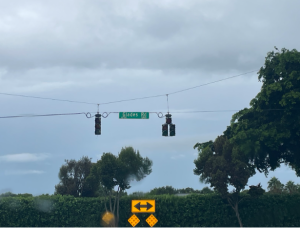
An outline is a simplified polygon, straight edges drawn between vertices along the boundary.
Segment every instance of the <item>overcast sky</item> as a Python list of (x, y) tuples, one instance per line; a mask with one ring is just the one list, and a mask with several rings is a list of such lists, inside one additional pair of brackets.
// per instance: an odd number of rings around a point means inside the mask
[[(175, 113), (198, 111), (238, 110), (249, 107), (249, 102), (260, 90), (262, 84), (258, 80), (257, 70), (264, 65), (265, 56), (275, 47), (299, 50), (300, 1), (256, 0), (247, 1), (231, 0), (159, 0), (89, 1), (70, 0), (58, 1), (9, 0), (0, 2), (0, 92), (5, 93), (98, 103), (165, 94), (252, 71), (256, 72), (179, 93), (169, 95), (169, 106), (176, 129), (176, 137), (162, 137), (161, 126), (166, 120), (152, 113), (149, 120), (118, 120), (118, 114), (112, 113), (106, 118), (102, 118), (102, 136), (94, 136), (94, 118), (88, 119), (85, 115), (0, 119), (0, 193), (10, 191), (16, 193), (53, 194), (55, 185), (59, 183), (58, 173), (66, 158), (78, 160), (83, 156), (89, 156), (95, 163), (105, 151), (117, 155), (124, 146), (132, 146), (153, 161), (153, 172), (142, 181), (134, 183), (128, 193), (136, 191), (148, 191), (156, 187), (170, 185), (176, 188), (191, 187), (198, 190), (208, 185), (199, 182), (199, 177), (193, 174), (197, 152), (193, 147), (197, 142), (213, 140), (226, 129), (234, 112), (194, 113)], [(66, 102), (0, 95), (0, 116), (84, 112), (97, 112), (97, 105)], [(101, 112), (168, 112), (166, 95), (155, 98), (100, 105)], [(266, 190), (268, 180), (275, 175), (284, 184), (290, 180), (299, 183), (294, 171), (284, 166), (271, 173), (268, 178), (259, 173), (250, 179), (249, 185), (261, 183)]]

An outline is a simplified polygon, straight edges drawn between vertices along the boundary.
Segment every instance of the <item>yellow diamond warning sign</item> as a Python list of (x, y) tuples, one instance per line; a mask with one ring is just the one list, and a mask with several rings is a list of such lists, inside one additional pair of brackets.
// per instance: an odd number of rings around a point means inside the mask
[(103, 215), (102, 220), (106, 222), (105, 223), (109, 224), (114, 218), (114, 215), (112, 213), (108, 212), (107, 212)]
[(134, 213), (154, 213), (155, 211), (155, 200), (132, 200), (131, 205), (131, 212)]
[(136, 215), (132, 215), (128, 220), (128, 221), (133, 227), (137, 225), (140, 221)]
[(158, 221), (154, 215), (152, 213), (146, 220), (146, 221), (152, 228)]

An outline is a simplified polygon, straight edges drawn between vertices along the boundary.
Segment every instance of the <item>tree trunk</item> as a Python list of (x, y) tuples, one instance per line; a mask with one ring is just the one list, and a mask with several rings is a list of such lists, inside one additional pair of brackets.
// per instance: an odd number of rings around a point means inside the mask
[(112, 208), (111, 199), (112, 191), (110, 191), (109, 199), (110, 201), (110, 212), (112, 212)]
[[(115, 198), (113, 210), (113, 214), (115, 214), (115, 208), (117, 199), (117, 195)], [(118, 193), (117, 192), (117, 194), (118, 194)]]
[(241, 228), (242, 227), (243, 227), (240, 217), (238, 209), (238, 202), (236, 202), (235, 205), (235, 212), (239, 222)]
[(227, 199), (229, 203), (235, 212), (236, 215), (239, 223), (240, 227), (243, 227), (240, 217), (239, 213), (238, 206), (239, 203), (238, 198), (234, 200), (234, 202), (228, 197)]
[(108, 211), (107, 208), (106, 203), (106, 199), (107, 199), (105, 194), (105, 200), (104, 201), (106, 212)]
[(119, 214), (119, 199), (120, 195), (119, 188), (118, 189), (118, 195), (117, 208), (117, 214), (116, 221), (116, 225), (118, 228)]

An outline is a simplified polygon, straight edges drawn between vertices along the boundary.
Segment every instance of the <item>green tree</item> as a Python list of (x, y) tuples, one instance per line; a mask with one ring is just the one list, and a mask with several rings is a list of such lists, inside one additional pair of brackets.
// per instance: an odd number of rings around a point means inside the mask
[(292, 181), (288, 181), (285, 186), (284, 188), (284, 192), (288, 193), (289, 194), (293, 194), (298, 193), (298, 191), (299, 185), (297, 185)]
[[(240, 195), (241, 190), (245, 188), (249, 178), (255, 174), (255, 170), (253, 165), (249, 164), (247, 158), (243, 157), (239, 151), (233, 149), (233, 145), (229, 141), (224, 135), (215, 138), (217, 139), (213, 142), (211, 141), (207, 143), (197, 143), (194, 147), (194, 149), (197, 148), (199, 152), (198, 158), (194, 162), (196, 167), (194, 170), (194, 175), (200, 175), (200, 181), (210, 185), (212, 187), (225, 199), (226, 199), (235, 212), (236, 216), (241, 227), (242, 227), (242, 222), (240, 218), (238, 207), (239, 202), (243, 199)], [(235, 187), (232, 193), (228, 193), (228, 185)]]
[(249, 186), (250, 189), (247, 192), (247, 194), (251, 195), (251, 197), (258, 197), (264, 194), (265, 192), (265, 191), (260, 184), (260, 183), (256, 186)]
[(234, 145), (238, 147), (241, 152), (247, 156), (260, 172), (264, 172), (267, 177), (269, 170), (274, 170), (284, 163), (296, 171), (297, 176), (300, 176), (300, 155), (299, 151), (300, 145), (300, 67), (300, 52), (294, 49), (290, 51), (284, 48), (280, 51), (274, 52), (269, 52), (266, 57), (264, 66), (260, 68), (258, 79), (263, 83), (260, 91), (250, 103), (250, 108), (246, 108), (233, 115), (230, 125), (224, 133)]
[(16, 196), (21, 197), (33, 197), (33, 195), (28, 193), (23, 193), (25, 194), (19, 194)]
[[(202, 190), (196, 190), (192, 188), (188, 187), (187, 188), (179, 189), (176, 190), (176, 193), (182, 193), (187, 194), (196, 193), (201, 194), (203, 193)], [(206, 191), (206, 188), (208, 187), (204, 188), (204, 191)], [(209, 187), (208, 189), (210, 190)]]
[(1, 197), (14, 197), (18, 195), (11, 192), (4, 192), (6, 193), (2, 193), (0, 196)]
[(161, 187), (152, 189), (150, 192), (151, 195), (162, 195), (166, 194), (173, 195), (177, 193), (177, 190), (171, 186), (164, 186), (166, 187)]
[[(148, 157), (144, 158), (140, 155), (139, 151), (135, 151), (132, 147), (126, 147), (121, 149), (120, 153), (116, 156), (110, 153), (104, 153), (99, 161), (92, 167), (91, 172), (88, 178), (88, 183), (93, 188), (97, 187), (102, 186), (104, 195), (109, 197), (109, 211), (115, 215), (115, 223), (114, 225), (118, 226), (119, 214), (119, 199), (121, 195), (125, 190), (130, 188), (130, 182), (134, 180), (139, 181), (144, 178), (152, 172), (152, 162)], [(116, 186), (117, 190), (115, 196), (113, 196), (113, 191)], [(114, 197), (114, 203), (112, 208), (112, 200)], [(105, 207), (108, 212), (106, 204), (105, 203)]]
[(215, 192), (211, 189), (207, 187), (205, 187), (199, 192), (202, 194), (211, 194)]
[(65, 160), (66, 164), (61, 166), (58, 176), (60, 180), (59, 184), (55, 186), (55, 194), (68, 195), (72, 195), (76, 197), (80, 196), (85, 197), (90, 196), (94, 196), (95, 194), (95, 189), (92, 189), (91, 186), (86, 183), (86, 179), (88, 176), (90, 172), (91, 168), (93, 164), (91, 161), (91, 158), (86, 157), (82, 157), (79, 161), (73, 160), (75, 159), (69, 160)]
[(199, 190), (195, 190), (192, 188), (188, 187), (179, 191), (182, 193), (190, 193), (188, 194), (195, 193), (200, 193), (200, 191)]
[(129, 195), (133, 196), (137, 196), (138, 197), (146, 195), (147, 193), (142, 192), (140, 191), (136, 191), (138, 192), (133, 192), (133, 193)]
[(273, 193), (278, 194), (283, 193), (284, 189), (284, 184), (281, 183), (278, 178), (274, 177), (272, 177), (268, 182), (268, 187), (269, 193)]

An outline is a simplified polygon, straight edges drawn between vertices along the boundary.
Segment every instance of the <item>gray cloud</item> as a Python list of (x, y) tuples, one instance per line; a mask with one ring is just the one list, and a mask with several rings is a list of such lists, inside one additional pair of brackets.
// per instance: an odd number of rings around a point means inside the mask
[[(273, 46), (299, 49), (299, 34), (298, 27), (300, 2), (292, 0), (287, 1), (271, 0), (260, 1), (218, 0), (164, 0), (88, 1), (69, 0), (61, 1), (11, 0), (0, 2), (0, 92), (83, 101), (98, 103), (169, 93), (258, 69), (263, 65), (267, 52), (273, 50)], [(221, 110), (238, 110), (249, 106), (249, 102), (260, 90), (261, 83), (258, 83), (256, 72), (243, 76), (175, 94), (169, 96), (169, 106), (176, 128), (176, 137), (165, 138), (161, 136), (161, 124), (166, 121), (151, 113), (149, 120), (120, 120), (114, 112), (107, 118), (102, 118), (102, 134), (98, 138), (94, 134), (94, 118), (88, 119), (83, 115), (76, 116), (0, 119), (1, 151), (1, 174), (0, 178), (3, 188), (35, 194), (49, 193), (53, 195), (55, 185), (59, 182), (57, 175), (65, 159), (80, 159), (83, 155), (92, 157), (94, 162), (105, 152), (118, 153), (123, 146), (132, 146), (154, 162), (153, 173), (141, 182), (135, 183), (130, 191), (147, 191), (155, 187), (171, 185), (177, 188), (186, 187), (200, 188), (204, 186), (193, 173), (193, 161), (198, 153), (192, 147), (198, 142), (213, 140), (225, 130), (234, 112), (198, 113), (174, 113), (182, 111)], [(97, 106), (82, 104), (23, 98), (0, 95), (1, 115), (36, 114), (82, 112), (97, 112)], [(100, 106), (100, 112), (139, 111), (154, 111), (167, 112), (166, 95), (157, 98), (110, 104)], [(291, 169), (282, 167), (273, 175), (278, 175), (284, 183), (289, 179), (297, 180)], [(262, 182), (264, 188), (268, 179), (257, 173), (249, 182), (255, 184)]]
[(296, 1), (283, 2), (279, 1), (251, 1), (251, 3), (241, 3), (237, 1), (187, 1), (185, 7), (180, 3), (175, 4), (147, 1), (143, 4), (130, 1), (130, 4), (123, 5), (115, 2), (107, 3), (102, 2), (93, 4), (76, 1), (67, 1), (58, 7), (55, 1), (40, 4), (34, 1), (25, 6), (18, 1), (17, 6), (2, 2), (2, 11), (0, 31), (1, 36), (0, 57), (2, 66), (11, 70), (55, 67), (96, 68), (101, 67), (112, 68), (163, 69), (167, 70), (200, 69), (207, 71), (223, 71), (229, 68), (244, 71), (251, 70), (260, 66), (264, 56), (274, 45), (283, 44), (287, 47), (291, 45), (299, 45), (294, 41), (282, 43), (289, 37), (282, 34), (297, 35), (293, 25), (299, 16), (295, 10), (300, 4)]

